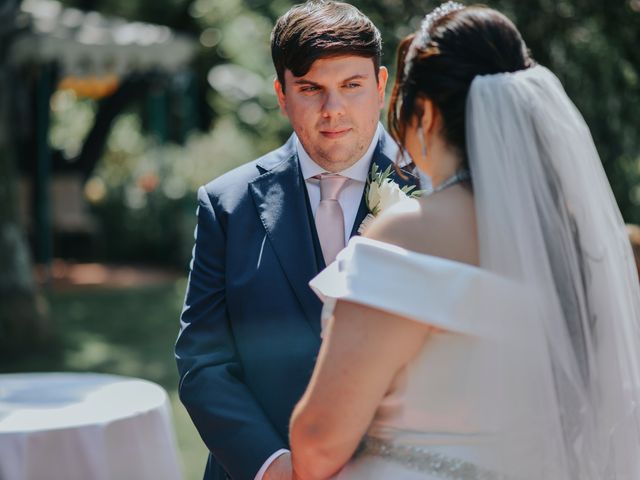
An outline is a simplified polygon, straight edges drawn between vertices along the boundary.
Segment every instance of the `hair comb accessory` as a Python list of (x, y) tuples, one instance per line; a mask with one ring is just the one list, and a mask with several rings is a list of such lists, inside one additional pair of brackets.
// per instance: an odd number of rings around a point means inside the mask
[(426, 46), (430, 40), (430, 36), (429, 32), (434, 24), (443, 17), (451, 13), (466, 8), (460, 3), (452, 1), (445, 2), (426, 15), (422, 23), (419, 31), (414, 38), (408, 50), (405, 62), (404, 76), (407, 77), (417, 53), (418, 48), (422, 46)]

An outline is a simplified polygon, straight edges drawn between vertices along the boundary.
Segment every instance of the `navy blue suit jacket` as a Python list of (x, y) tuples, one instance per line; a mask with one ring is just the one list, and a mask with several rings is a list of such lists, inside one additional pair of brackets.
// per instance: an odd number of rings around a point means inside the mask
[[(214, 458), (210, 457), (205, 479), (211, 480), (228, 476), (235, 480), (252, 480), (267, 458), (280, 448), (288, 448), (288, 424), (293, 407), (303, 393), (311, 375), (320, 343), (320, 323), (321, 303), (307, 284), (324, 266), (295, 147), (293, 135), (284, 146), (252, 162), (235, 169), (199, 189), (196, 238), (180, 330), (175, 349), (180, 378), (179, 394), (195, 425)], [(397, 147), (384, 131), (372, 159), (384, 171), (395, 159)], [(352, 236), (368, 212), (363, 197), (353, 228)], [(408, 182), (396, 175), (395, 180), (402, 185), (415, 183), (412, 176)]]

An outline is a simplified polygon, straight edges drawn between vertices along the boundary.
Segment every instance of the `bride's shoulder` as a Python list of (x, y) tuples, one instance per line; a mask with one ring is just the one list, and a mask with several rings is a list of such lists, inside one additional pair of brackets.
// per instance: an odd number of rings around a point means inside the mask
[(415, 252), (444, 258), (474, 265), (478, 265), (477, 238), (475, 212), (472, 196), (464, 192), (452, 189), (433, 196), (409, 202), (401, 202), (378, 217), (365, 231), (365, 237), (395, 245)]

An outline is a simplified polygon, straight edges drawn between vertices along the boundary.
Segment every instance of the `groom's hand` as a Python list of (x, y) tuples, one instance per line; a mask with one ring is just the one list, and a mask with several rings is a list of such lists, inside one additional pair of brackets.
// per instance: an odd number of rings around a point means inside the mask
[(289, 452), (288, 452), (281, 455), (272, 462), (267, 469), (263, 477), (263, 480), (292, 480), (292, 471), (291, 456)]

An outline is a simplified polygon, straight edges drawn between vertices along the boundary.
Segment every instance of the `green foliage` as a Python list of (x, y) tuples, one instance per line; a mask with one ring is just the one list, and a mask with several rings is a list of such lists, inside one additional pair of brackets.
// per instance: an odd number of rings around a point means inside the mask
[(590, 129), (615, 195), (624, 217), (629, 222), (640, 223), (640, 137), (636, 134), (640, 120), (640, 49), (636, 48), (640, 27), (640, 5), (636, 1), (602, 2), (597, 0), (567, 1), (551, 1), (513, 2), (502, 0), (488, 3), (510, 13), (513, 20), (517, 24), (537, 61), (553, 70), (563, 83), (567, 92), (583, 115)]
[(93, 200), (93, 209), (104, 230), (104, 255), (111, 260), (143, 262), (161, 262), (185, 266), (191, 252), (195, 222), (195, 190), (205, 182), (258, 155), (250, 137), (228, 118), (220, 119), (210, 132), (192, 134), (184, 145), (160, 144), (142, 134), (139, 119), (136, 115), (129, 114), (119, 117), (112, 131), (105, 157), (89, 183), (89, 195), (93, 187), (98, 191)]
[(61, 151), (65, 158), (74, 158), (79, 154), (84, 140), (91, 126), (96, 110), (96, 105), (94, 101), (88, 99), (78, 100), (74, 92), (70, 90), (63, 90), (55, 93), (50, 101), (52, 111), (50, 128), (49, 133), (49, 139), (51, 147)]

